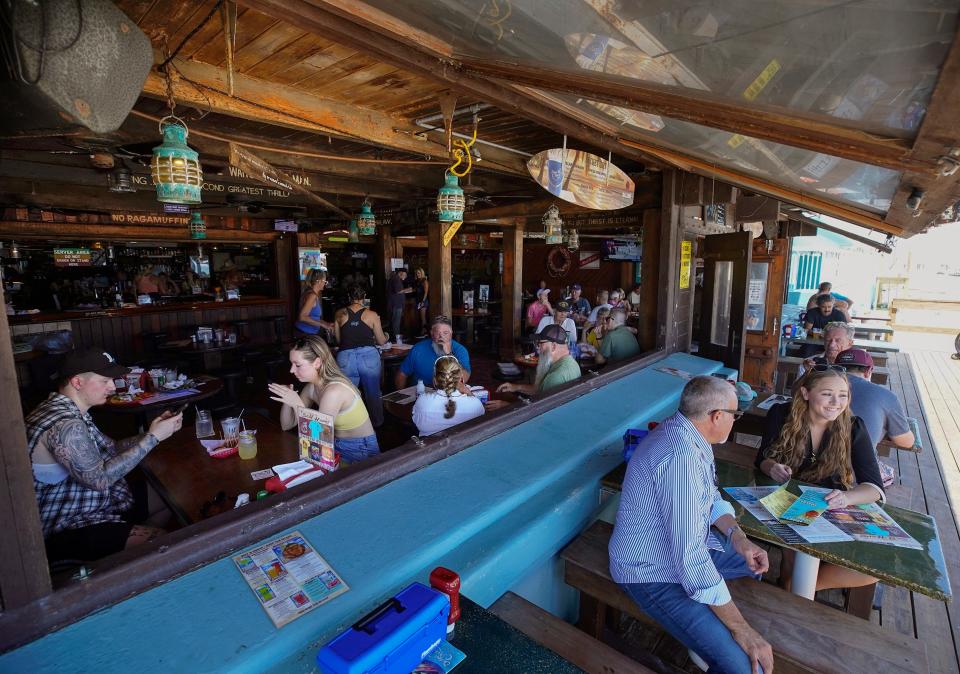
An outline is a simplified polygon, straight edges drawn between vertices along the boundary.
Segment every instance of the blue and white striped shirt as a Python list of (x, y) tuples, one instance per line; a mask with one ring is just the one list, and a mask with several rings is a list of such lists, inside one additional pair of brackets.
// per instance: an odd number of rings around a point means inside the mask
[(709, 444), (686, 417), (677, 412), (650, 433), (636, 450), (628, 464), (614, 530), (609, 544), (610, 570), (613, 579), (620, 584), (659, 582), (680, 584), (692, 599), (703, 604), (720, 605), (730, 602), (731, 596), (707, 549), (724, 550), (721, 544), (711, 531), (712, 524), (723, 514), (735, 515), (732, 506), (723, 500), (716, 486), (713, 452)]

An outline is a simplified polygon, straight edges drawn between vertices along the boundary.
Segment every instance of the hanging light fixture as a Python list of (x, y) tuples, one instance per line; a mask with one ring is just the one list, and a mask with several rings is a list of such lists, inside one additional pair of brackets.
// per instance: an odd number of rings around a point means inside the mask
[(551, 204), (543, 216), (542, 221), (546, 237), (546, 243), (549, 245), (561, 244), (563, 241), (563, 236), (562, 221), (559, 217), (559, 209), (556, 204)]
[[(191, 216), (191, 220), (189, 224), (189, 230), (191, 239), (206, 239), (206, 226), (201, 213), (198, 211), (194, 211)], [(202, 258), (202, 248), (200, 255)]]
[(458, 177), (448, 170), (445, 174), (445, 184), (438, 191), (437, 201), (438, 221), (448, 223), (462, 221), (465, 208), (465, 198), (463, 189), (459, 185)]
[(376, 234), (376, 220), (369, 200), (365, 198), (361, 208), (361, 211), (357, 219), (359, 234), (371, 236)]
[(578, 250), (579, 246), (579, 238), (578, 233), (576, 228), (571, 228), (567, 236), (567, 248), (572, 251)]
[(186, 142), (189, 133), (186, 124), (176, 116), (171, 115), (161, 119), (160, 128), (163, 139), (162, 144), (154, 148), (151, 163), (152, 180), (156, 188), (158, 201), (165, 203), (192, 204), (201, 204), (202, 171), (198, 158), (198, 153), (189, 147)]
[(359, 242), (359, 230), (358, 223), (357, 219), (352, 219), (349, 224), (349, 242), (354, 243)]
[(109, 191), (117, 193), (132, 193), (137, 191), (133, 181), (131, 172), (126, 167), (117, 167), (108, 174), (108, 179)]

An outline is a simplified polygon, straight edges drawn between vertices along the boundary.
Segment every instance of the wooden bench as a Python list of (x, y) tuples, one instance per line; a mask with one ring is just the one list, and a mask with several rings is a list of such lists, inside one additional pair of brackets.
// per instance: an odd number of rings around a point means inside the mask
[(652, 670), (555, 616), (511, 592), (507, 592), (490, 607), (489, 611), (546, 648), (590, 674), (656, 674)]
[[(922, 642), (839, 611), (792, 594), (766, 583), (743, 579), (727, 583), (734, 600), (745, 619), (773, 646), (777, 671), (857, 674), (895, 672), (929, 672), (926, 649)], [(655, 624), (609, 576), (608, 545), (613, 525), (598, 520), (560, 553), (565, 562), (565, 582), (580, 591), (580, 612), (578, 626), (594, 636), (602, 632), (609, 609), (617, 610), (648, 624)]]

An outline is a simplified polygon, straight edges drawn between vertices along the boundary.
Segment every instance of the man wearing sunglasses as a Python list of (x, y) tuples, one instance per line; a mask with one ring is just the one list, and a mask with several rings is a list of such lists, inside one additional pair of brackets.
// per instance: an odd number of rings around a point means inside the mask
[(679, 409), (646, 437), (628, 462), (619, 508), (609, 546), (611, 576), (646, 613), (708, 664), (710, 671), (738, 672), (773, 671), (772, 647), (747, 623), (733, 602), (725, 581), (766, 573), (769, 564), (766, 552), (750, 541), (737, 524), (732, 506), (722, 499), (717, 486), (712, 445), (726, 442), (738, 413), (736, 391), (724, 380), (705, 375), (692, 378), (681, 392)]
[(580, 377), (581, 375), (579, 366), (570, 354), (567, 333), (562, 326), (554, 323), (547, 325), (534, 337), (538, 352), (538, 362), (534, 384), (520, 384), (506, 383), (499, 386), (497, 392), (519, 392), (528, 394), (543, 393)]
[(824, 342), (824, 351), (805, 359), (798, 369), (797, 378), (802, 377), (805, 372), (817, 364), (834, 364), (838, 354), (853, 347), (854, 327), (845, 322), (830, 322), (824, 328), (823, 336)]

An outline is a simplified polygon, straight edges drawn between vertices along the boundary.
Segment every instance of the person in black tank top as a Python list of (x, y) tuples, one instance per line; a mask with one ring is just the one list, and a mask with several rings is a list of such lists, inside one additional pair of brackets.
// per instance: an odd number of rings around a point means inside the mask
[(352, 383), (362, 391), (365, 404), (374, 427), (380, 426), (383, 422), (383, 409), (380, 385), (382, 373), (382, 363), (379, 350), (375, 346), (386, 344), (388, 336), (383, 332), (379, 315), (374, 311), (364, 307), (365, 291), (360, 285), (352, 285), (348, 290), (347, 296), (350, 303), (345, 307), (337, 311), (334, 322), (334, 331), (340, 347), (336, 357), (339, 367)]

